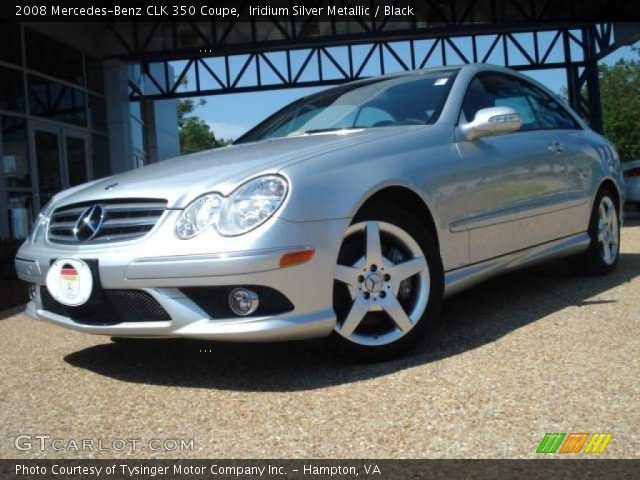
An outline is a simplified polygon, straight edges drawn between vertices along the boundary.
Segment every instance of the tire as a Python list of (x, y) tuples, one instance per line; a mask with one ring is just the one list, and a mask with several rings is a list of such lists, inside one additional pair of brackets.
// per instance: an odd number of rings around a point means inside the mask
[(328, 339), (330, 346), (342, 355), (359, 362), (372, 362), (389, 360), (405, 353), (423, 339), (439, 316), (444, 291), (444, 275), (440, 255), (435, 241), (419, 219), (405, 211), (398, 205), (377, 203), (366, 207), (354, 218), (343, 239), (338, 257), (334, 285), (333, 304), (337, 319), (336, 327)]
[(602, 188), (598, 193), (594, 202), (589, 225), (588, 233), (591, 240), (588, 248), (584, 253), (568, 258), (569, 268), (575, 273), (587, 275), (603, 275), (608, 274), (614, 270), (619, 258), (620, 238), (620, 213), (618, 204), (614, 195), (608, 188)]

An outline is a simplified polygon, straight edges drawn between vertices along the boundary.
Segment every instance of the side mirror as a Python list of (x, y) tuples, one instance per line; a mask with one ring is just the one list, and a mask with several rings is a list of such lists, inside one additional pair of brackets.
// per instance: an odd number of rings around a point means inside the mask
[(521, 118), (514, 108), (504, 107), (493, 107), (481, 109), (477, 111), (474, 118), (471, 122), (461, 125), (460, 129), (464, 136), (470, 141), (483, 137), (496, 135), (513, 132), (519, 130), (522, 124)]

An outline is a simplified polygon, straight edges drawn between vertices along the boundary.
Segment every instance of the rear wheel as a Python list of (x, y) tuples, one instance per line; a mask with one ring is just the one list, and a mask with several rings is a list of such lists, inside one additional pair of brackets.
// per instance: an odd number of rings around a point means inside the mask
[(378, 361), (392, 358), (405, 352), (425, 336), (428, 327), (439, 315), (443, 289), (443, 276), (441, 260), (434, 240), (415, 217), (401, 210), (385, 205), (377, 205), (367, 209), (356, 217), (344, 236), (336, 268), (333, 299), (337, 322), (329, 341), (342, 353), (358, 361)]
[(619, 210), (613, 194), (609, 189), (603, 188), (596, 198), (592, 212), (588, 231), (591, 241), (587, 250), (582, 254), (569, 258), (569, 264), (572, 270), (578, 273), (593, 275), (609, 274), (615, 267), (619, 258), (620, 236)]

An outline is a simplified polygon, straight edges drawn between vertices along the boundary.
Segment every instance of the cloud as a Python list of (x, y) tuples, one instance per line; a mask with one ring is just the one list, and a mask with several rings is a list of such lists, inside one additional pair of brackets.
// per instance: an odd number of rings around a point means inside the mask
[(217, 139), (236, 139), (246, 132), (249, 128), (248, 126), (223, 122), (208, 122), (209, 127), (214, 133)]

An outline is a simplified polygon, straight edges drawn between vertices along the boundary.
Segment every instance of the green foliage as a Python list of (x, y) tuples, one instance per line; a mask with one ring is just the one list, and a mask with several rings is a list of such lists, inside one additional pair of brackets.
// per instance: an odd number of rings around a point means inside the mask
[(181, 153), (186, 154), (212, 149), (230, 144), (232, 140), (217, 139), (207, 123), (196, 115), (193, 114), (196, 108), (206, 104), (206, 100), (200, 98), (197, 103), (193, 99), (177, 100), (177, 108), (179, 132)]
[(634, 59), (620, 59), (612, 66), (604, 65), (600, 66), (600, 80), (604, 130), (604, 135), (617, 146), (621, 159), (625, 161), (640, 159), (640, 48), (635, 47), (634, 51), (638, 57)]

